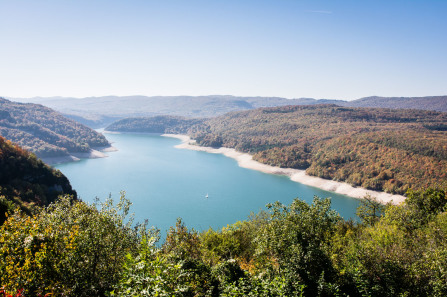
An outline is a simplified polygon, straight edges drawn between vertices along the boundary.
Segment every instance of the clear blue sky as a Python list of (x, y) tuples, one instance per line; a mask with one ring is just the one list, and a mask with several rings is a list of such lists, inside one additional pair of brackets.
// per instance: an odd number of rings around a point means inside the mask
[(390, 0), (316, 1), (284, 0), (211, 0), (205, 1), (187, 0), (140, 0), (104, 0), (42, 1), (0, 0), (0, 96), (13, 97), (51, 96), (154, 95), (198, 95), (221, 94), (248, 96), (277, 96), (289, 98), (309, 97), (318, 98), (354, 99), (370, 95), (391, 96), (412, 96), (447, 95), (447, 1)]

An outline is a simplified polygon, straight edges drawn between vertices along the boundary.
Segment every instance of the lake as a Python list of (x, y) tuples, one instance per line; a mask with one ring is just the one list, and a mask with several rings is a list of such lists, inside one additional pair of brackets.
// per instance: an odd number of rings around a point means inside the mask
[(131, 210), (135, 215), (136, 221), (142, 222), (148, 218), (149, 225), (158, 227), (163, 233), (175, 224), (177, 218), (181, 217), (188, 227), (201, 231), (211, 227), (217, 229), (240, 220), (246, 220), (251, 212), (257, 212), (265, 207), (267, 203), (278, 201), (284, 204), (290, 204), (296, 196), (310, 204), (315, 196), (332, 198), (332, 207), (346, 219), (354, 216), (360, 200), (297, 183), (284, 176), (273, 175), (239, 167), (236, 161), (223, 155), (175, 148), (174, 146), (182, 142), (178, 139), (148, 134), (105, 134), (108, 139), (119, 151), (107, 153), (110, 157), (97, 159), (84, 159), (80, 161), (54, 165), (66, 175), (82, 200), (93, 203), (96, 196), (103, 201), (110, 195), (117, 201), (120, 195), (120, 191), (124, 191), (133, 204)]

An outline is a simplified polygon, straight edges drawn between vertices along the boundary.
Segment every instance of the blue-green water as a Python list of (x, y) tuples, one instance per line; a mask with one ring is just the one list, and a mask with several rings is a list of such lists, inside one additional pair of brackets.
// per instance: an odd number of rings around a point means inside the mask
[[(321, 197), (332, 197), (332, 206), (345, 218), (354, 217), (359, 200), (293, 182), (288, 177), (267, 174), (239, 167), (236, 161), (223, 155), (173, 148), (181, 140), (153, 135), (129, 134), (107, 134), (106, 136), (119, 151), (108, 153), (109, 157), (98, 159), (85, 159), (81, 161), (54, 165), (66, 175), (82, 200), (92, 203), (96, 196), (103, 200), (111, 194), (117, 201), (121, 190), (125, 191), (127, 196), (133, 203), (132, 210), (135, 214), (136, 221), (142, 222), (149, 218), (149, 224), (158, 227), (162, 232), (175, 224), (177, 218), (181, 217), (188, 227), (204, 230), (210, 227), (215, 229), (246, 219), (251, 213), (264, 209), (267, 203), (278, 201), (288, 205), (297, 197), (311, 203), (314, 195)], [(204, 197), (208, 194), (209, 198)]]

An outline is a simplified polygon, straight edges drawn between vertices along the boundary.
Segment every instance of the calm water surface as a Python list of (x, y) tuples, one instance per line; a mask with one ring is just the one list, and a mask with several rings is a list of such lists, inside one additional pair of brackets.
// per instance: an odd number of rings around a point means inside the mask
[(111, 194), (115, 201), (119, 199), (120, 191), (124, 190), (133, 204), (131, 211), (135, 213), (136, 222), (149, 219), (149, 224), (158, 227), (162, 232), (175, 224), (177, 218), (181, 217), (188, 227), (204, 230), (210, 227), (215, 229), (246, 219), (250, 213), (264, 209), (267, 203), (278, 201), (288, 205), (297, 197), (310, 203), (315, 195), (322, 197), (332, 197), (332, 206), (345, 218), (354, 217), (359, 200), (297, 183), (286, 177), (267, 174), (239, 167), (236, 161), (223, 155), (173, 148), (181, 140), (154, 135), (124, 134), (106, 134), (106, 136), (119, 151), (108, 153), (109, 157), (98, 159), (85, 159), (81, 161), (54, 165), (66, 175), (82, 200), (93, 203), (95, 196), (103, 200)]

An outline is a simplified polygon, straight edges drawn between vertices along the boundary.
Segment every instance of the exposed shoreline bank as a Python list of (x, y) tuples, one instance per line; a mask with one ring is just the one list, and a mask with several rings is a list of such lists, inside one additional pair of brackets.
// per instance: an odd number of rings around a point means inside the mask
[(53, 165), (63, 163), (80, 161), (82, 159), (87, 159), (104, 158), (109, 156), (104, 153), (109, 152), (113, 152), (118, 150), (116, 148), (112, 146), (107, 146), (109, 147), (98, 147), (92, 148), (89, 152), (79, 153), (70, 153), (70, 155), (65, 156), (51, 157), (47, 157), (41, 158), (43, 162), (44, 162), (49, 165)]
[(228, 157), (235, 159), (240, 167), (256, 170), (264, 173), (288, 176), (291, 180), (303, 184), (355, 198), (359, 198), (361, 199), (368, 195), (374, 197), (380, 202), (384, 204), (388, 203), (399, 204), (405, 200), (404, 196), (369, 190), (364, 188), (354, 187), (347, 183), (324, 179), (308, 175), (302, 170), (297, 169), (276, 167), (264, 164), (257, 161), (253, 160), (251, 155), (239, 152), (234, 149), (221, 147), (221, 148), (204, 147), (193, 144), (196, 142), (186, 135), (176, 134), (162, 134), (162, 136), (180, 139), (182, 143), (175, 146), (177, 148), (208, 152), (209, 153), (222, 154)]

